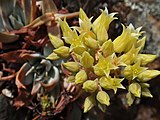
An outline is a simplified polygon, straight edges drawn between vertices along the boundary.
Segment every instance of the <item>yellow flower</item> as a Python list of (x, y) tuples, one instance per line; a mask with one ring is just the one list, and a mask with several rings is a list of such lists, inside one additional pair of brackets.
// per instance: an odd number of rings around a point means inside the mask
[(134, 45), (127, 53), (122, 55), (121, 57), (120, 55), (120, 58), (123, 62), (124, 63), (128, 65), (133, 64), (134, 63), (139, 51), (139, 49), (134, 47)]
[(63, 34), (63, 39), (64, 37), (65, 42), (70, 44), (70, 41), (73, 39), (77, 38), (77, 35), (75, 31), (72, 31), (66, 21), (67, 20), (61, 21), (63, 20), (59, 19), (60, 26)]
[(86, 31), (90, 31), (92, 23), (91, 25), (91, 19), (89, 19), (83, 10), (83, 9), (80, 8), (79, 17), (79, 22), (81, 31), (82, 33), (82, 30)]
[(99, 60), (97, 64), (93, 67), (94, 69), (94, 73), (99, 76), (104, 76), (105, 74), (108, 78), (110, 71), (110, 70), (117, 69), (117, 66), (116, 68), (112, 62), (112, 56), (108, 56), (107, 58), (103, 57), (100, 53), (99, 55)]
[(70, 47), (70, 51), (72, 51), (76, 53), (81, 55), (83, 52), (87, 50), (87, 49), (82, 38), (82, 36), (78, 36), (74, 39), (71, 39), (70, 42), (71, 46)]
[(119, 36), (113, 41), (114, 47), (115, 52), (119, 53), (124, 52), (126, 53), (127, 52), (133, 47), (131, 46), (136, 46), (137, 44), (138, 37), (141, 35), (140, 28), (137, 28), (136, 31), (131, 23), (128, 27), (127, 25), (127, 29), (124, 25), (122, 25), (123, 27), (123, 31), (121, 35)]
[(135, 63), (134, 65), (130, 65), (126, 66), (123, 72), (123, 73), (126, 79), (127, 78), (128, 80), (132, 80), (136, 78), (137, 76), (138, 78), (138, 75), (146, 70), (148, 68), (142, 67), (140, 67), (140, 62)]
[(116, 13), (114, 13), (108, 14), (108, 11), (106, 7), (104, 11), (103, 10), (100, 16), (93, 22), (92, 27), (92, 28), (94, 32), (97, 36), (97, 40), (101, 43), (99, 44), (103, 44), (107, 39), (108, 41), (108, 34), (107, 32), (109, 28), (110, 23), (115, 19), (117, 18), (113, 17)]
[(55, 36), (50, 33), (48, 35), (51, 42), (54, 47), (56, 48), (60, 47), (64, 45), (64, 43), (61, 39), (56, 36)]
[(117, 78), (113, 77), (115, 78), (111, 78), (110, 76), (108, 77), (104, 77), (104, 76), (100, 78), (99, 82), (101, 86), (102, 87), (107, 90), (112, 89), (113, 89), (115, 94), (116, 94), (118, 88), (122, 89), (126, 89), (125, 88), (121, 83), (124, 79), (124, 78), (121, 79)]

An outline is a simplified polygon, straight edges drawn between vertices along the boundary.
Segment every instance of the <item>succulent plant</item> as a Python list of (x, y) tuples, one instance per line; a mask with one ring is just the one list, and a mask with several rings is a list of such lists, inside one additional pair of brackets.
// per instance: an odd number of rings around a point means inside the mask
[(141, 27), (135, 29), (132, 24), (126, 26), (122, 24), (123, 28), (122, 34), (112, 41), (108, 36), (109, 24), (117, 17), (114, 17), (116, 13), (109, 14), (107, 8), (106, 8), (96, 20), (92, 24), (92, 18), (88, 18), (84, 11), (80, 8), (79, 19), (79, 27), (75, 26), (69, 27), (66, 21), (59, 20), (59, 24), (60, 24), (63, 35), (62, 39), (55, 36), (49, 34), (49, 36), (54, 48), (53, 52), (46, 58), (54, 61), (59, 59), (68, 58), (67, 62), (62, 63), (62, 69), (66, 76), (66, 82), (70, 82), (74, 84), (81, 87), (88, 95), (85, 100), (84, 105), (84, 112), (88, 112), (93, 106), (97, 105), (103, 111), (105, 111), (106, 107), (110, 105), (110, 98), (111, 94), (116, 94), (119, 89), (122, 89), (127, 92), (126, 96), (126, 100), (129, 106), (133, 103), (135, 98), (139, 98), (142, 96), (148, 97), (152, 97), (152, 96), (149, 90), (149, 84), (146, 82), (159, 75), (160, 75), (160, 71), (156, 70), (149, 70), (145, 65), (154, 60), (157, 57), (154, 55), (141, 53), (145, 43), (145, 36), (143, 36), (143, 31), (141, 31)]

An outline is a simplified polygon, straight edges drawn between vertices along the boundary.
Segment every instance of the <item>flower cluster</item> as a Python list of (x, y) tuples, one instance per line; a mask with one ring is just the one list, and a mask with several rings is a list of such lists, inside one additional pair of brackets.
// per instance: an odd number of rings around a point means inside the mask
[[(57, 60), (61, 58), (68, 58), (67, 62), (62, 63), (62, 68), (68, 71), (66, 76), (68, 82), (72, 82), (76, 84), (81, 85), (85, 92), (89, 93), (89, 96), (85, 98), (84, 107), (84, 112), (89, 111), (94, 105), (98, 105), (98, 107), (104, 112), (106, 106), (110, 105), (110, 96), (109, 91), (113, 91), (114, 94), (116, 94), (118, 89), (123, 89), (127, 91), (126, 98), (128, 104), (131, 105), (136, 97), (140, 98), (142, 96), (148, 97), (152, 97), (152, 96), (149, 90), (149, 84), (146, 82), (159, 75), (160, 75), (160, 71), (156, 70), (149, 70), (144, 66), (153, 60), (157, 57), (155, 55), (147, 54), (142, 54), (140, 53), (144, 46), (146, 37), (142, 36), (143, 31), (141, 31), (141, 27), (135, 29), (131, 23), (128, 27), (123, 25), (123, 33), (114, 40), (109, 39), (108, 34), (109, 25), (116, 17), (113, 16), (117, 13), (113, 13), (109, 14), (107, 9), (103, 10), (100, 16), (93, 22), (91, 17), (90, 20), (82, 9), (80, 9), (79, 18), (79, 27), (75, 26), (71, 27), (70, 28), (66, 21), (59, 20), (59, 24), (60, 24), (63, 35), (62, 40), (56, 36), (49, 34), (49, 37), (54, 48), (53, 52), (46, 58), (52, 60)], [(121, 83), (126, 80), (128, 82)]]

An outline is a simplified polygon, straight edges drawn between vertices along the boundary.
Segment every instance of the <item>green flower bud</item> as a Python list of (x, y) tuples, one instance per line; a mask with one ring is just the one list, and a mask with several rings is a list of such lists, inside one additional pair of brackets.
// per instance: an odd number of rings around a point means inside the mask
[(97, 90), (98, 86), (96, 81), (88, 80), (87, 81), (83, 83), (83, 89), (87, 92), (93, 93), (94, 92)]
[(146, 97), (151, 97), (152, 98), (153, 97), (152, 94), (151, 94), (149, 89), (147, 88), (142, 88), (142, 95)]
[(147, 70), (143, 72), (138, 75), (138, 79), (143, 82), (146, 82), (154, 78), (159, 75), (160, 75), (160, 71), (156, 70)]
[(102, 52), (103, 52), (103, 56), (106, 57), (112, 55), (114, 52), (114, 48), (113, 44), (111, 40), (108, 41), (105, 42), (105, 44), (104, 42), (101, 48)]
[(53, 50), (58, 56), (65, 58), (69, 56), (69, 48), (65, 46), (62, 46), (58, 48)]
[(126, 96), (128, 105), (131, 106), (133, 104), (135, 97), (134, 95), (129, 92), (126, 94)]
[(88, 96), (85, 100), (84, 105), (84, 113), (88, 112), (95, 104), (95, 100), (94, 96), (90, 95), (92, 96)]
[(94, 63), (94, 59), (89, 53), (85, 51), (82, 55), (82, 59), (81, 57), (80, 61), (83, 66), (83, 67), (88, 68), (92, 67), (93, 63)]
[(46, 59), (52, 60), (56, 60), (60, 58), (57, 54), (53, 52), (53, 53), (50, 54)]
[(60, 47), (64, 45), (64, 43), (61, 39), (56, 36), (55, 36), (50, 33), (48, 35), (51, 42), (54, 47), (56, 48)]
[(134, 96), (139, 97), (141, 96), (141, 86), (137, 83), (133, 83), (129, 85), (129, 92), (131, 92)]
[(76, 72), (79, 71), (79, 67), (78, 63), (74, 62), (66, 62), (68, 63), (63, 63), (64, 67), (70, 71), (72, 72)]
[(97, 94), (96, 99), (102, 104), (104, 104), (108, 106), (110, 105), (110, 101), (109, 103), (110, 100), (110, 97), (109, 96), (106, 92), (102, 91), (99, 91)]
[(157, 56), (156, 55), (148, 54), (138, 54), (138, 55), (135, 60), (136, 61), (140, 61), (141, 63), (141, 65), (145, 65), (151, 62), (157, 58)]
[(85, 82), (87, 79), (87, 75), (85, 71), (83, 70), (82, 70), (78, 72), (75, 77), (75, 83), (77, 84)]
[(98, 42), (96, 40), (89, 36), (88, 38), (85, 38), (85, 45), (92, 49), (96, 50), (97, 48), (98, 50)]

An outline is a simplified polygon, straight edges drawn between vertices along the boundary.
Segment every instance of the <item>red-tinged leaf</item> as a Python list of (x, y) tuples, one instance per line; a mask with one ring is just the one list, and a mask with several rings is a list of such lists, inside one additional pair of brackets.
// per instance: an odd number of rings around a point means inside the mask
[[(2, 72), (0, 72), (1, 74), (0, 75), (0, 79), (1, 81), (6, 80), (8, 81), (13, 80), (13, 79), (16, 75), (15, 70), (10, 68), (6, 68), (5, 64), (3, 62), (2, 65)], [(3, 76), (3, 72), (5, 72), (3, 71), (8, 72), (8, 75), (7, 76)]]
[(32, 73), (26, 73), (31, 69), (32, 65), (31, 67), (28, 63), (27, 63), (23, 64), (23, 65), (18, 72), (16, 76), (16, 84), (19, 89), (22, 88), (26, 89), (26, 86), (30, 85), (33, 81), (34, 77), (34, 74)]
[(0, 53), (0, 58), (6, 60), (7, 62), (11, 62), (16, 63), (14, 62), (19, 63), (24, 63), (25, 59), (24, 59), (27, 55), (28, 57), (32, 54), (36, 52), (28, 50), (27, 50), (18, 50), (9, 52), (1, 54)]
[(19, 36), (15, 34), (11, 33), (4, 32), (0, 32), (0, 42), (4, 43), (8, 43), (15, 42), (17, 39), (18, 41)]

